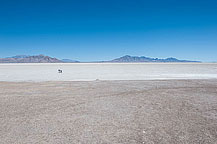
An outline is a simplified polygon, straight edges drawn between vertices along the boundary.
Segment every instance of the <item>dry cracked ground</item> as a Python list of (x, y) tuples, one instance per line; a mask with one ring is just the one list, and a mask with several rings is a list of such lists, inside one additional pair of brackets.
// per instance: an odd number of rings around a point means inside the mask
[(217, 144), (217, 80), (154, 80), (152, 81), (103, 81), (81, 82), (40, 82), (36, 83), (30, 82), (0, 82), (0, 144), (7, 144), (81, 144), (165, 144)]

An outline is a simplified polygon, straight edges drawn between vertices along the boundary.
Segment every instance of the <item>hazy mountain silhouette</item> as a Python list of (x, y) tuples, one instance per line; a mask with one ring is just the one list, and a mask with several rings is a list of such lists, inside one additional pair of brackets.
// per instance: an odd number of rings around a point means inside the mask
[(59, 63), (64, 62), (56, 58), (49, 57), (49, 56), (42, 55), (30, 56), (22, 55), (18, 55), (16, 56), (5, 58), (0, 58), (0, 63)]
[(151, 58), (143, 56), (140, 57), (136, 56), (131, 56), (128, 55), (118, 58), (115, 59), (110, 61), (111, 62), (200, 62), (198, 61), (182, 60), (181, 60), (174, 58), (170, 57), (172, 58), (161, 59), (157, 58)]
[[(41, 55), (32, 56), (24, 55), (19, 55), (11, 57), (4, 58), (0, 58), (0, 63), (76, 63), (80, 62), (76, 60), (65, 59), (59, 60), (59, 59), (47, 56), (41, 54)], [(101, 63), (106, 63), (110, 62), (114, 63), (118, 62), (119, 63), (136, 62), (172, 62), (201, 62), (199, 61), (181, 60), (174, 58), (170, 57), (172, 58), (161, 59), (157, 58), (151, 58), (143, 56), (139, 57), (140, 56), (131, 56), (127, 55), (125, 56), (111, 60), (112, 61), (97, 61)]]

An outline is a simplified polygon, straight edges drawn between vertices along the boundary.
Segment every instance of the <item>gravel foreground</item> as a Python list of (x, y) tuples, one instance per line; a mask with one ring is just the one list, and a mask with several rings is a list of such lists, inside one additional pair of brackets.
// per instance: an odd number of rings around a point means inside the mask
[(41, 82), (37, 83), (23, 82), (0, 82), (0, 144), (7, 144), (81, 144), (160, 144), (217, 144), (217, 80), (153, 80), (151, 81), (103, 81), (81, 82)]

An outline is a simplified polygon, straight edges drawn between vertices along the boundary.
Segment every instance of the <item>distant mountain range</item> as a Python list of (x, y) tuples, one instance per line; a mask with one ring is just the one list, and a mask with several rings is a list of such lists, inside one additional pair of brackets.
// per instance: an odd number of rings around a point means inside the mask
[(65, 63), (79, 63), (79, 61), (68, 59), (62, 59), (61, 61)]
[(16, 56), (5, 58), (0, 58), (0, 63), (61, 63), (62, 61), (56, 58), (54, 58), (47, 56), (42, 55), (30, 56), (22, 55), (18, 55)]
[(131, 56), (127, 55), (113, 60), (110, 62), (200, 62), (198, 61), (183, 60), (179, 60), (175, 58), (170, 57), (172, 58), (161, 59), (157, 58), (152, 58), (141, 56), (142, 57), (135, 56)]
[[(23, 55), (18, 55), (16, 56), (4, 58), (0, 58), (0, 63), (78, 63), (79, 61), (67, 59), (64, 59), (60, 60), (56, 58), (48, 57), (50, 56), (40, 55), (33, 56)], [(183, 60), (179, 60), (175, 58), (168, 58), (164, 59), (152, 58), (141, 56), (142, 57), (135, 56), (131, 56), (127, 55), (125, 56), (111, 60), (112, 61), (100, 61), (100, 63), (106, 63), (110, 62), (115, 63), (124, 63), (141, 62), (177, 62), (201, 62), (199, 61), (195, 61)]]

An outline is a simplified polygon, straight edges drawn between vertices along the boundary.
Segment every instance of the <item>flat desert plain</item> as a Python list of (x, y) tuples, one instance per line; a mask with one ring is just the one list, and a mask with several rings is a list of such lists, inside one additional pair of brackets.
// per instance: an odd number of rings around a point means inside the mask
[[(35, 64), (0, 64), (0, 81), (90, 81), (98, 79), (101, 80), (142, 80), (165, 79), (213, 79), (213, 78), (217, 79), (217, 63), (60, 63), (46, 64), (37, 63)], [(58, 73), (58, 69), (62, 69), (63, 73)]]
[[(0, 143), (5, 144), (84, 144), (167, 144), (217, 144), (217, 65), (215, 64), (0, 64)], [(63, 74), (57, 73), (57, 69), (63, 69)]]

